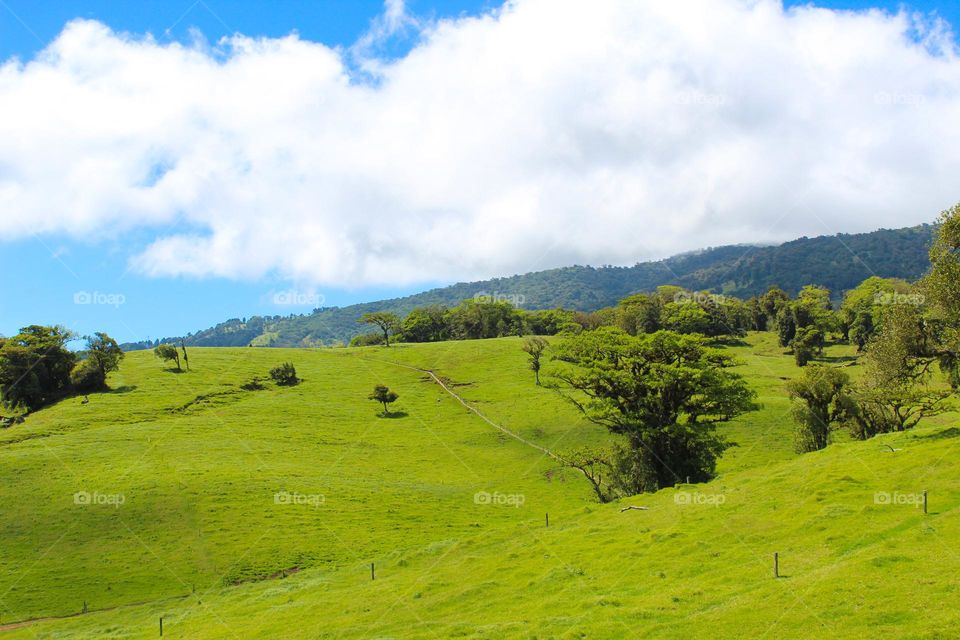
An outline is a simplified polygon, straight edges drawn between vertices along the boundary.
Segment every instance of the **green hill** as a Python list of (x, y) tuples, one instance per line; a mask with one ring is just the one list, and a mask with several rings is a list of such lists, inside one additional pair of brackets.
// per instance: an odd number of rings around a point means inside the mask
[[(163, 616), (165, 638), (531, 638), (952, 637), (960, 621), (954, 606), (960, 534), (956, 413), (929, 421), (915, 430), (863, 442), (838, 442), (819, 453), (796, 456), (783, 382), (799, 372), (769, 334), (751, 334), (742, 346), (731, 347), (764, 408), (721, 427), (739, 445), (724, 454), (717, 480), (599, 505), (578, 473), (561, 469), (542, 449), (561, 452), (610, 437), (582, 419), (553, 392), (535, 386), (516, 338), (335, 350), (192, 349), (190, 373), (165, 372), (151, 353), (131, 353), (109, 381), (114, 391), (61, 402), (0, 433), (0, 633), (10, 638), (155, 638)], [(248, 384), (281, 360), (292, 360), (304, 381), (293, 388)], [(400, 393), (393, 418), (380, 418), (366, 394), (380, 381)], [(826, 356), (839, 364), (852, 355), (849, 346), (832, 346)], [(468, 404), (457, 401), (421, 369), (430, 369)], [(930, 514), (912, 504), (921, 490), (929, 490)], [(782, 578), (773, 578), (772, 553), (779, 552)], [(72, 615), (22, 624), (20, 620)]]
[[(183, 338), (189, 346), (248, 346), (301, 347), (345, 342), (366, 329), (355, 322), (363, 313), (384, 310), (404, 315), (415, 307), (436, 304), (453, 305), (478, 295), (505, 296), (529, 309), (563, 308), (588, 311), (610, 306), (632, 293), (650, 291), (663, 284), (676, 284), (695, 291), (704, 290), (746, 297), (764, 292), (772, 285), (778, 285), (793, 296), (806, 284), (820, 284), (832, 290), (837, 298), (872, 275), (916, 280), (929, 268), (928, 250), (934, 227), (927, 225), (910, 228), (800, 239), (774, 247), (728, 246), (679, 255), (661, 261), (640, 263), (630, 267), (603, 267), (575, 266), (477, 282), (457, 284), (402, 298), (317, 310), (312, 314), (281, 317), (233, 319)], [(154, 343), (124, 344), (126, 350), (150, 348)]]

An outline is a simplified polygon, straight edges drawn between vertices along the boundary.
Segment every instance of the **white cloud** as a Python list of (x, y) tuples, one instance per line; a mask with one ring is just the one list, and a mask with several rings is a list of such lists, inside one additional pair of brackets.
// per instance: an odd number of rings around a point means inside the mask
[[(678, 0), (674, 2), (518, 0), (489, 15), (430, 23), (416, 22), (393, 0), (361, 48), (345, 52), (290, 36), (282, 39), (231, 38), (214, 46), (169, 44), (113, 32), (97, 22), (73, 21), (36, 60), (0, 66), (0, 238), (17, 239), (32, 233), (68, 235), (88, 239), (152, 232), (156, 239), (130, 260), (147, 275), (252, 278), (271, 272), (316, 285), (355, 285), (482, 277), (575, 263), (627, 263), (709, 245), (774, 240), (920, 223), (959, 199), (955, 182), (960, 163), (960, 65), (952, 36), (944, 25), (911, 16), (801, 8), (786, 12), (773, 0)], [(364, 69), (378, 74), (375, 83), (353, 77), (350, 57), (410, 27), (420, 31), (416, 46), (399, 60), (365, 60)]]

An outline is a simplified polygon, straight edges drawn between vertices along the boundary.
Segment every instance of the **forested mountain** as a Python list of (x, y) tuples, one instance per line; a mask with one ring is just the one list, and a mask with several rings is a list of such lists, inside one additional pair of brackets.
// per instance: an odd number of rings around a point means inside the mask
[[(835, 299), (871, 275), (915, 280), (930, 266), (927, 253), (935, 228), (932, 224), (860, 234), (841, 234), (799, 239), (776, 246), (726, 246), (687, 253), (658, 261), (639, 263), (631, 267), (599, 266), (574, 266), (439, 288), (406, 297), (348, 306), (319, 309), (308, 315), (256, 317), (245, 320), (233, 319), (182, 338), (188, 346), (322, 346), (348, 341), (353, 336), (370, 329), (356, 323), (362, 313), (387, 310), (403, 316), (415, 307), (434, 304), (453, 305), (479, 295), (508, 299), (527, 309), (563, 308), (588, 311), (611, 306), (629, 294), (650, 291), (663, 284), (676, 284), (692, 290), (703, 290), (745, 297), (764, 292), (770, 285), (778, 285), (792, 295), (806, 284), (819, 284), (832, 290)], [(126, 350), (152, 348), (157, 342), (123, 344)]]

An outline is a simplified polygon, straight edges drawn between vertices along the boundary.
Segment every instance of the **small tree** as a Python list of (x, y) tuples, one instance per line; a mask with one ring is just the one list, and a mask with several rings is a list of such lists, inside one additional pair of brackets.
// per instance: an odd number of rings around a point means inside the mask
[(101, 381), (105, 385), (107, 374), (118, 369), (120, 362), (125, 355), (115, 340), (105, 333), (98, 332), (91, 336), (86, 336), (87, 356), (99, 370)]
[(180, 346), (185, 367), (189, 372), (189, 361), (187, 351), (185, 347), (185, 343), (181, 339)]
[(159, 344), (154, 350), (155, 356), (166, 362), (173, 362), (176, 366), (176, 371), (181, 371), (180, 360), (180, 355), (175, 345), (169, 344)]
[(778, 342), (781, 347), (787, 347), (793, 340), (796, 335), (797, 330), (796, 323), (793, 311), (789, 303), (784, 303), (778, 308), (775, 320), (775, 325), (778, 337)]
[(357, 322), (367, 324), (372, 324), (378, 326), (382, 332), (385, 346), (390, 347), (389, 340), (390, 334), (396, 330), (400, 325), (400, 319), (397, 315), (387, 312), (374, 312), (363, 314)]
[(792, 347), (796, 364), (800, 367), (806, 366), (813, 358), (816, 352), (822, 352), (822, 348), (824, 339), (821, 331), (813, 326), (808, 326), (799, 329), (792, 343)]
[(529, 367), (535, 374), (536, 385), (541, 385), (539, 375), (541, 368), (541, 357), (548, 345), (546, 340), (537, 336), (526, 338), (521, 349), (529, 355)]
[(611, 453), (603, 449), (582, 448), (565, 454), (561, 462), (563, 466), (575, 469), (581, 472), (590, 483), (599, 501), (603, 503), (609, 502), (615, 497), (612, 493), (609, 484), (604, 489), (603, 475), (606, 471), (609, 480), (611, 473)]
[(399, 397), (397, 393), (390, 390), (386, 385), (379, 384), (374, 387), (373, 391), (368, 397), (369, 399), (377, 401), (383, 405), (383, 416), (390, 416), (388, 405), (396, 401)]
[(845, 373), (834, 368), (820, 365), (812, 365), (805, 369), (801, 378), (791, 381), (787, 385), (788, 394), (793, 401), (792, 414), (797, 424), (795, 435), (795, 449), (799, 454), (826, 448), (832, 426), (845, 420), (851, 411), (851, 402), (846, 392), (849, 385), (849, 377)]
[(299, 381), (296, 370), (293, 364), (289, 362), (285, 362), (272, 368), (269, 373), (270, 377), (280, 386), (291, 386), (296, 385)]

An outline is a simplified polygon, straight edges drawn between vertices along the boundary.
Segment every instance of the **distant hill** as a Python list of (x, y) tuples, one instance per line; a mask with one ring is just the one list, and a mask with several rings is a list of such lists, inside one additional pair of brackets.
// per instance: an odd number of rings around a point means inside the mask
[[(929, 266), (927, 253), (935, 228), (932, 224), (908, 228), (799, 239), (776, 246), (724, 246), (678, 255), (664, 260), (640, 263), (630, 267), (573, 266), (438, 288), (406, 297), (347, 306), (317, 309), (312, 314), (233, 319), (182, 338), (189, 346), (245, 346), (306, 347), (339, 343), (370, 329), (355, 323), (362, 313), (384, 310), (403, 315), (415, 307), (433, 304), (453, 305), (479, 294), (508, 297), (528, 309), (564, 308), (589, 311), (613, 305), (629, 294), (654, 290), (659, 285), (675, 284), (694, 290), (703, 290), (745, 297), (761, 293), (776, 284), (792, 295), (807, 283), (827, 286), (837, 299), (870, 275), (916, 280)], [(153, 347), (157, 341), (123, 344), (126, 351)], [(180, 340), (172, 337), (161, 341)]]

